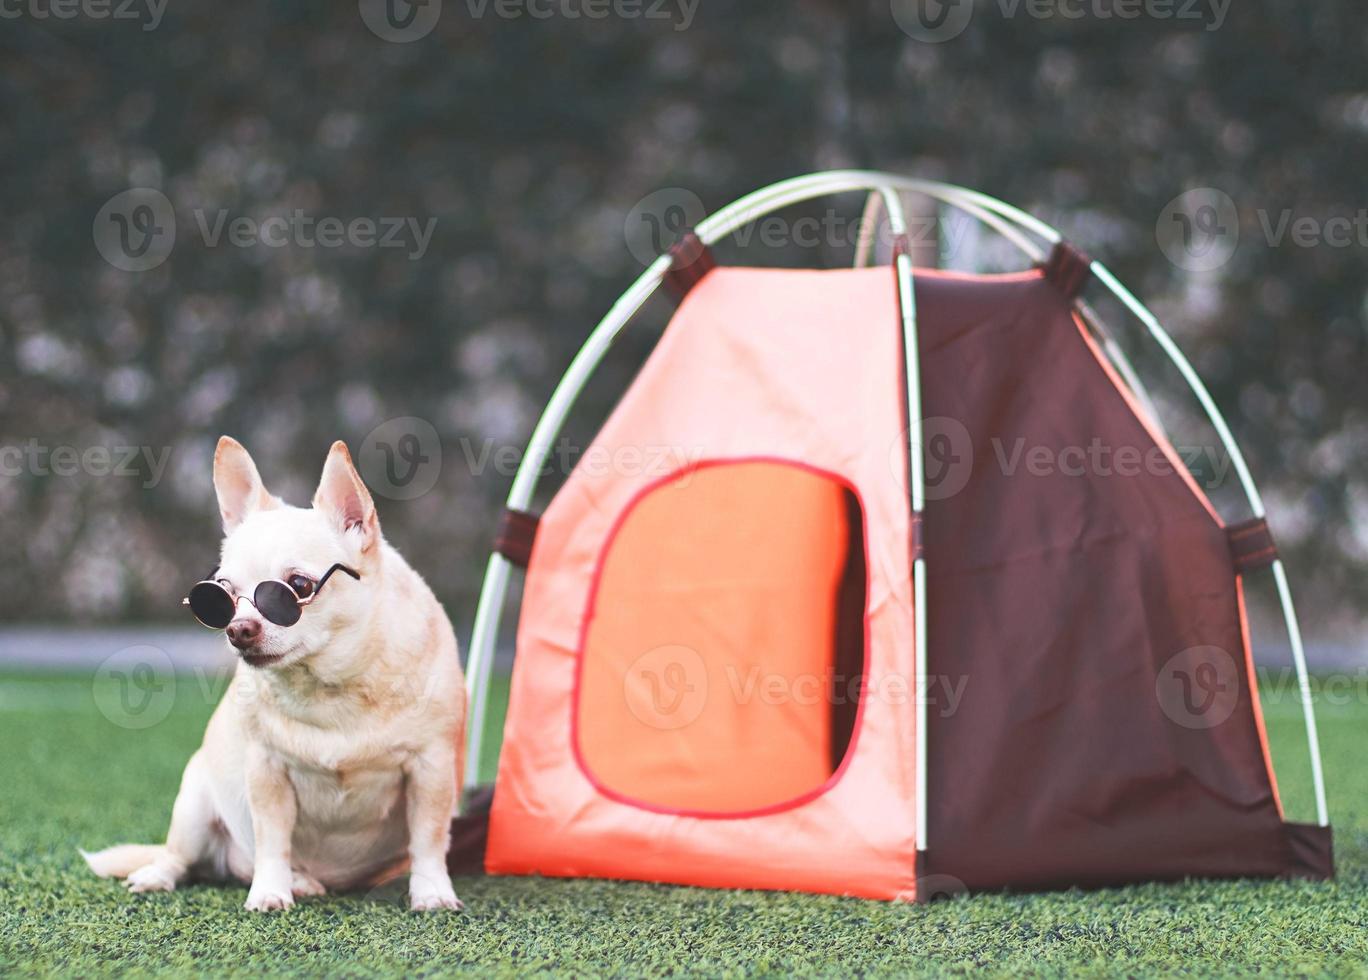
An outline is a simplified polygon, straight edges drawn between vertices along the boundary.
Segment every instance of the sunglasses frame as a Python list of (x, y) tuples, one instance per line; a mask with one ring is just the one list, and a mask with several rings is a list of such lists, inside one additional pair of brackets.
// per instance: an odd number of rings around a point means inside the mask
[[(235, 595), (213, 577), (219, 569), (214, 569), (209, 576), (192, 586), (190, 593), (201, 586), (207, 585), (216, 588), (232, 601), (235, 619), (237, 604), (246, 599), (263, 618), (275, 625), (287, 628), (298, 623), (299, 617), (289, 624), (278, 623), (263, 612), (256, 600), (257, 594), (262, 587), (269, 584), (282, 586), (294, 599), (301, 616), (303, 609), (315, 601), (334, 572), (341, 571), (359, 582), (361, 574), (343, 563), (334, 563), (318, 580), (311, 595), (303, 599), (287, 582), (277, 579), (268, 579), (258, 583), (253, 589), (251, 595)], [(233, 619), (221, 626), (214, 626), (205, 622), (195, 611), (188, 593), (182, 600), (182, 606), (190, 607), (192, 614), (198, 623), (208, 629), (215, 631), (224, 631)]]

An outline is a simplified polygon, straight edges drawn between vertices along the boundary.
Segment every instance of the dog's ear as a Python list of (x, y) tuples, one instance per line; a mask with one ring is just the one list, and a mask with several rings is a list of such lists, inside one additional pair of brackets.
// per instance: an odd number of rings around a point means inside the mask
[(225, 532), (232, 532), (250, 513), (279, 506), (281, 501), (266, 491), (255, 464), (247, 450), (233, 438), (225, 435), (220, 438), (214, 455), (213, 479)]
[(324, 466), (322, 476), (313, 501), (314, 508), (326, 514), (343, 533), (358, 533), (361, 537), (363, 551), (372, 547), (378, 537), (378, 519), (372, 498), (356, 470), (345, 443), (337, 441), (332, 446)]

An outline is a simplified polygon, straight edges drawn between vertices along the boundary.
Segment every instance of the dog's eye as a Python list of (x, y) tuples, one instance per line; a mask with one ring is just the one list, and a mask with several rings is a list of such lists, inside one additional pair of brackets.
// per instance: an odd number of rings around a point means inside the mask
[(289, 577), (287, 583), (290, 587), (300, 599), (305, 599), (311, 596), (314, 592), (315, 584), (313, 580), (303, 575), (296, 574)]

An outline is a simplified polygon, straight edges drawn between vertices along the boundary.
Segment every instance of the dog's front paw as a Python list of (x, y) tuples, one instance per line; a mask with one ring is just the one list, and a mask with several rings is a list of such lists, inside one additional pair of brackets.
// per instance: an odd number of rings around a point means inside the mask
[(325, 886), (304, 871), (294, 870), (292, 876), (291, 893), (296, 898), (321, 896), (326, 894)]
[(293, 906), (294, 900), (289, 882), (283, 889), (271, 885), (254, 882), (251, 887), (244, 908), (250, 911), (263, 912), (284, 910)]
[(445, 875), (437, 876), (420, 876), (415, 874), (410, 877), (410, 906), (412, 911), (461, 910), (465, 907), (455, 893), (449, 878)]
[(176, 876), (168, 869), (156, 863), (150, 863), (132, 872), (124, 882), (130, 892), (139, 893), (166, 891), (174, 891), (176, 887)]

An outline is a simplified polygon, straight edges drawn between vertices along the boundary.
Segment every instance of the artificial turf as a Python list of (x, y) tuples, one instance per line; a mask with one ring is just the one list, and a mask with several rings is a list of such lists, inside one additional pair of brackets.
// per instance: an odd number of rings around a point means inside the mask
[[(632, 883), (502, 878), (456, 879), (468, 909), (458, 916), (408, 913), (401, 889), (304, 901), (287, 913), (260, 917), (243, 912), (244, 887), (190, 886), (169, 894), (134, 896), (86, 871), (76, 848), (162, 840), (182, 765), (197, 744), (218, 688), (198, 678), (184, 678), (140, 721), (164, 713), (166, 718), (139, 730), (110, 721), (123, 710), (114, 682), (67, 675), (0, 674), (0, 975), (96, 974), (333, 975), (565, 972), (580, 974), (760, 974), (961, 973), (980, 968), (1045, 975), (1343, 975), (1368, 972), (1368, 767), (1361, 762), (1368, 735), (1368, 700), (1360, 683), (1319, 704), (1319, 716), (1336, 836), (1339, 877), (1335, 882), (1206, 882), (1034, 895), (974, 895), (923, 906), (790, 894), (716, 891)], [(1299, 708), (1284, 689), (1267, 698), (1265, 711), (1289, 816), (1306, 818), (1310, 793)]]

